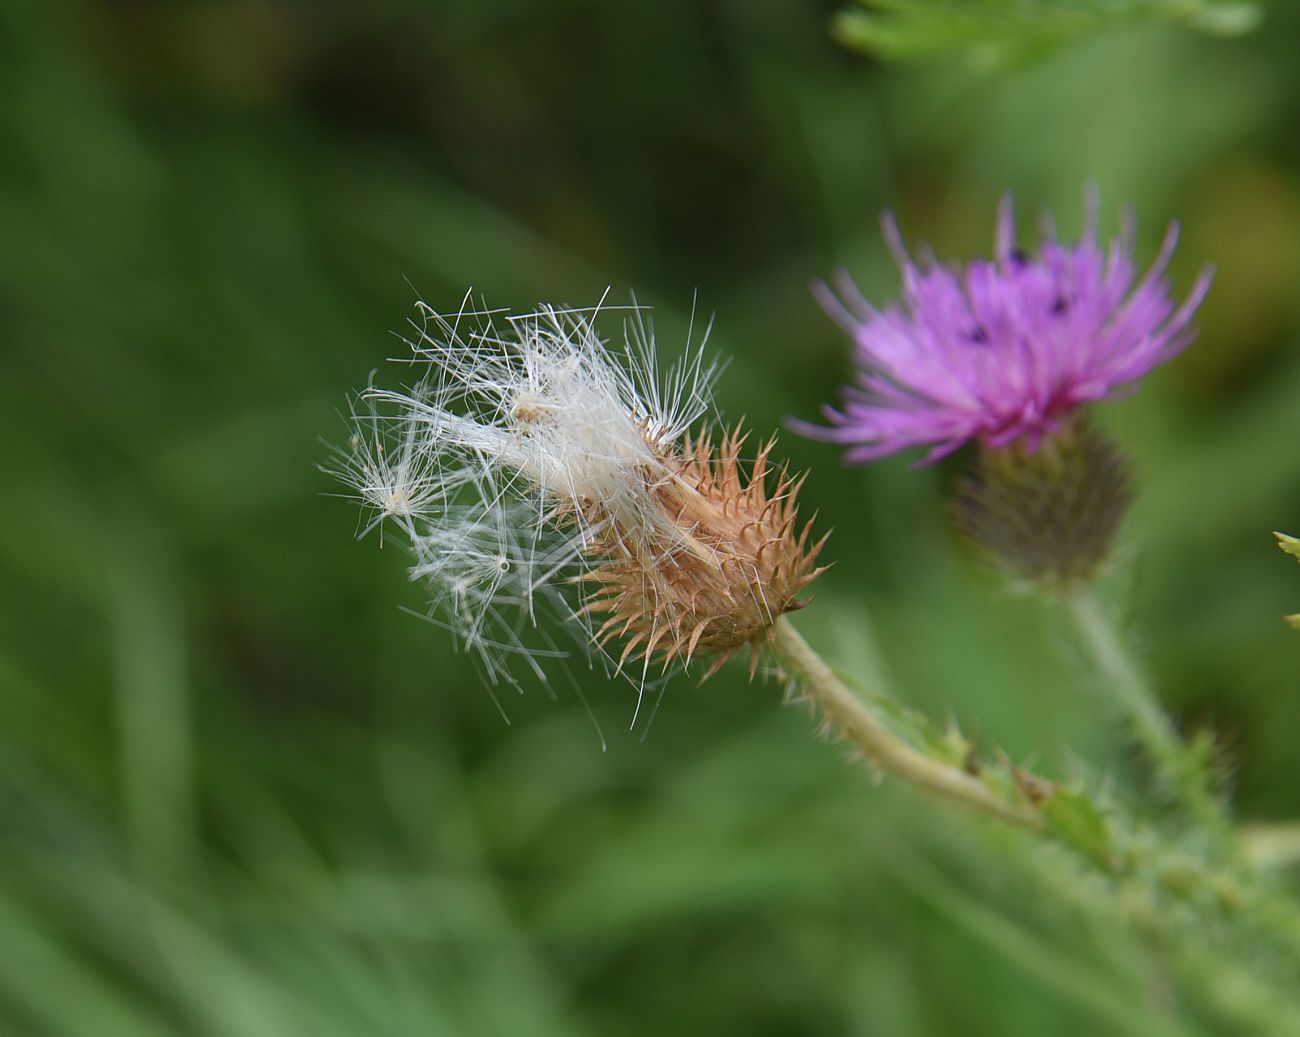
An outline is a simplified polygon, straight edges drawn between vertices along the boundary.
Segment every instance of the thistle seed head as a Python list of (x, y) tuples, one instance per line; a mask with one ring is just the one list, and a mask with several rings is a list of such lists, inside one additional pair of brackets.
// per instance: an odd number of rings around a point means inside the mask
[(687, 430), (710, 409), (714, 369), (704, 362), (703, 341), (662, 372), (646, 311), (633, 305), (625, 319), (622, 345), (612, 346), (595, 329), (599, 311), (547, 308), (517, 316), (464, 308), (446, 317), (423, 308), (404, 361), (420, 376), (403, 390), (368, 389), (354, 415), (357, 430), (327, 470), (351, 486), (372, 515), (361, 533), (387, 524), (406, 541), (415, 559), (410, 576), (428, 583), (447, 625), (484, 660), (489, 679), (514, 681), (507, 659), (522, 658), (543, 679), (538, 656), (561, 654), (540, 620), (539, 605), (557, 609), (584, 645), (621, 668), (632, 660), (669, 664), (709, 653), (715, 668), (746, 644), (757, 651), (780, 614), (800, 606), (797, 595), (818, 572), (808, 526), (796, 529), (795, 496), (799, 484), (784, 470), (769, 472), (770, 442), (747, 468), (740, 459), (743, 436), (726, 434), (715, 450), (708, 436), (691, 439)]

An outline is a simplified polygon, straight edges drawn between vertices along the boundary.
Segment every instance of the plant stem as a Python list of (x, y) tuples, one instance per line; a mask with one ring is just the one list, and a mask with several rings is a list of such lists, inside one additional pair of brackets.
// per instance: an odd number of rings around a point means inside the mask
[(1257, 867), (1270, 870), (1292, 867), (1300, 863), (1300, 822), (1284, 822), (1280, 823), (1258, 823), (1246, 825), (1238, 830), (1246, 860)]
[(914, 785), (1025, 828), (1042, 828), (1041, 816), (1026, 804), (1010, 801), (962, 768), (923, 753), (887, 729), (857, 696), (847, 687), (783, 616), (773, 626), (773, 646), (806, 693), (828, 721), (883, 771)]
[(1178, 731), (1156, 698), (1143, 674), (1128, 652), (1121, 637), (1095, 594), (1088, 590), (1080, 590), (1066, 599), (1068, 611), (1104, 680), (1104, 686), (1128, 717), (1139, 742), (1154, 764), (1158, 774), (1176, 793), (1193, 818), (1205, 827), (1211, 835), (1225, 835), (1229, 827), (1222, 807), (1209, 788), (1207, 769)]

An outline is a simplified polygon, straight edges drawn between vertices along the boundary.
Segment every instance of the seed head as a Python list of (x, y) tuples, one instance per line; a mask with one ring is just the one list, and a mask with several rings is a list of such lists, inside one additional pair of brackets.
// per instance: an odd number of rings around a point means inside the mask
[[(545, 307), (522, 316), (466, 308), (445, 317), (423, 307), (404, 361), (420, 376), (403, 390), (367, 389), (354, 413), (356, 430), (327, 470), (351, 486), (372, 514), (361, 534), (390, 521), (415, 556), (410, 575), (429, 584), (447, 624), (484, 659), (491, 680), (513, 680), (506, 659), (521, 656), (539, 675), (538, 655), (525, 635), (539, 624), (539, 605), (557, 609), (586, 645), (599, 647), (618, 668), (640, 659), (643, 678), (652, 660), (667, 665), (711, 654), (714, 669), (746, 644), (757, 653), (777, 616), (800, 605), (797, 595), (818, 572), (808, 526), (796, 527), (797, 482), (784, 469), (770, 473), (770, 441), (747, 468), (740, 459), (743, 436), (725, 433), (716, 452), (707, 433), (690, 438), (687, 430), (709, 410), (715, 369), (704, 362), (703, 341), (661, 374), (647, 311), (634, 305), (624, 313), (622, 345), (614, 348), (596, 332), (599, 307), (587, 311)], [(545, 632), (546, 654), (559, 654)]]

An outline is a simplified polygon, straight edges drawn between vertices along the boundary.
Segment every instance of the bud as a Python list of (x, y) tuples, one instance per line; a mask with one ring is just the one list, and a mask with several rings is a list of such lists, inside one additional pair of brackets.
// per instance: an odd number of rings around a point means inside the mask
[(950, 513), (957, 528), (972, 541), (993, 553), (1016, 574), (1050, 585), (1066, 586), (1089, 580), (1109, 556), (1118, 529), (1132, 496), (1129, 466), (1123, 454), (1078, 411), (1055, 432), (1034, 443), (1022, 437), (998, 448), (982, 443), (973, 469), (959, 481), (950, 502)]

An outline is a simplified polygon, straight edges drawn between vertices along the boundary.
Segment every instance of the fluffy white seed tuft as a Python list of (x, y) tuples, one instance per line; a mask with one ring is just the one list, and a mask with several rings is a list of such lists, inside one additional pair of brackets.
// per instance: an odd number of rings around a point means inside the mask
[[(509, 658), (521, 658), (541, 676), (538, 655), (560, 654), (537, 626), (538, 607), (557, 608), (568, 621), (582, 624), (577, 640), (586, 649), (594, 644), (579, 578), (593, 567), (592, 545), (607, 544), (612, 529), (641, 553), (682, 542), (682, 534), (649, 488), (673, 476), (663, 461), (710, 406), (715, 369), (703, 361), (703, 340), (661, 376), (648, 312), (641, 307), (564, 309), (549, 306), (521, 315), (469, 307), (469, 296), (456, 313), (443, 316), (422, 304), (403, 358), (416, 375), (404, 389), (367, 388), (354, 408), (354, 434), (326, 469), (354, 490), (368, 511), (359, 536), (387, 526), (401, 534), (415, 558), (409, 574), (433, 588), (435, 615), (482, 658), (491, 682), (513, 681)], [(596, 331), (597, 316), (609, 309), (623, 310), (623, 340), (613, 346)]]

